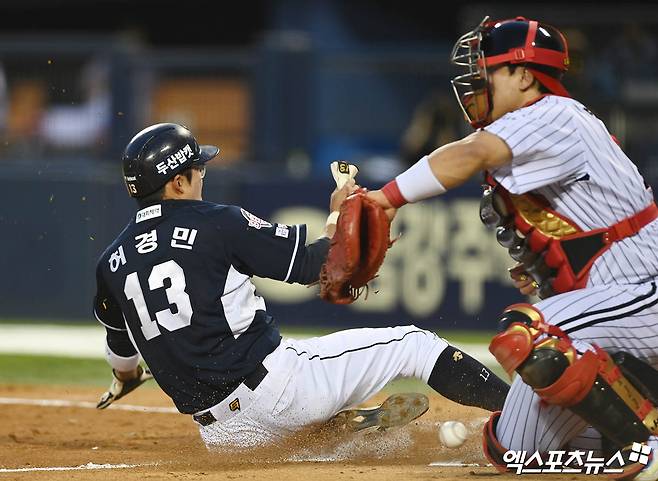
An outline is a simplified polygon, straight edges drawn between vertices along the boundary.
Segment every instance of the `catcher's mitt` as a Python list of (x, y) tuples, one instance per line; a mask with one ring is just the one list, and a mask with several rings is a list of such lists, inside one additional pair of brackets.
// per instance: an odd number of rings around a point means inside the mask
[(366, 196), (365, 190), (361, 189), (350, 196), (341, 205), (335, 233), (331, 241), (327, 258), (320, 271), (320, 298), (336, 304), (349, 304), (358, 298), (362, 288), (375, 277), (384, 259), (387, 249), (391, 246), (390, 235), (390, 222), (381, 206)]

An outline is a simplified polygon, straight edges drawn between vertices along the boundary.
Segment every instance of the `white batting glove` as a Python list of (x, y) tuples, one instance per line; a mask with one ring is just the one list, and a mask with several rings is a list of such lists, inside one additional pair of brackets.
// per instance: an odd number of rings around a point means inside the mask
[(335, 161), (330, 164), (330, 169), (333, 177), (339, 190), (351, 179), (354, 179), (357, 174), (359, 169), (356, 165), (343, 161)]
[(142, 366), (138, 366), (138, 376), (127, 381), (122, 381), (117, 378), (114, 368), (112, 371), (112, 375), (113, 379), (109, 389), (101, 397), (97, 405), (97, 409), (104, 409), (114, 402), (132, 391), (148, 380), (154, 378), (148, 368), (142, 368)]

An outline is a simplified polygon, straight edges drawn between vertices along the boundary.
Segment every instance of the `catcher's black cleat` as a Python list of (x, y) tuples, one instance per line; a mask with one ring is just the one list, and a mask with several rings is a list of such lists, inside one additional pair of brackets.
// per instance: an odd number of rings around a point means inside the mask
[(350, 409), (339, 412), (329, 422), (341, 431), (356, 432), (367, 429), (372, 430), (383, 431), (389, 428), (403, 426), (420, 417), (429, 409), (429, 401), (426, 395), (416, 393), (403, 393), (390, 396), (379, 406), (370, 408)]

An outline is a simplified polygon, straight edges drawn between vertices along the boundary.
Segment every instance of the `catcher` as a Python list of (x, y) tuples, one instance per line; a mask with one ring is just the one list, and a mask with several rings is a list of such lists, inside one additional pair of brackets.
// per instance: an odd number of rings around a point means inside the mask
[[(101, 410), (153, 377), (173, 401), (180, 412), (191, 416), (200, 428), (201, 437), (208, 446), (252, 447), (274, 442), (306, 426), (334, 419), (346, 429), (384, 428), (406, 424), (429, 409), (426, 397), (418, 394), (394, 395), (377, 408), (366, 410), (348, 409), (367, 400), (396, 377), (418, 377), (444, 396), (459, 403), (494, 411), (501, 408), (509, 386), (470, 356), (452, 346), (433, 333), (413, 326), (347, 330), (322, 337), (302, 340), (282, 339), (275, 320), (267, 311), (264, 299), (257, 294), (250, 278), (257, 275), (290, 283), (311, 284), (317, 282), (323, 270), (323, 294), (346, 302), (351, 288), (360, 286), (376, 273), (376, 266), (388, 246), (388, 221), (381, 227), (365, 208), (356, 214), (352, 211), (364, 198), (353, 180), (356, 169), (341, 163), (343, 172), (333, 171), (341, 186), (330, 195), (330, 213), (324, 237), (306, 245), (306, 226), (270, 223), (241, 208), (202, 201), (202, 192), (205, 164), (219, 152), (215, 146), (200, 145), (189, 130), (177, 124), (156, 124), (141, 131), (128, 143), (123, 156), (123, 170), (126, 187), (139, 206), (126, 227), (98, 260), (94, 314), (107, 330), (106, 358), (113, 369), (113, 383), (97, 405)], [(369, 220), (380, 236), (366, 236), (357, 243), (343, 230), (356, 226), (338, 218), (340, 212), (348, 218)], [(367, 260), (368, 242), (385, 242), (374, 265)], [(352, 262), (362, 255), (340, 254), (343, 247), (353, 250), (356, 244), (367, 261)], [(346, 262), (346, 275), (336, 277), (336, 258)], [(150, 368), (150, 373), (140, 366), (140, 355)]]
[[(390, 210), (455, 189), (477, 174), (484, 183), (479, 219), (495, 232), (497, 240), (515, 262), (509, 273), (523, 294), (538, 294), (539, 302), (510, 305), (498, 318), (499, 333), (490, 342), (490, 350), (508, 374), (517, 373), (502, 411), (492, 415), (483, 432), (483, 450), (491, 463), (503, 471), (515, 465), (509, 453), (527, 453), (524, 466), (543, 473), (551, 462), (583, 466), (567, 454), (563, 460), (553, 458), (550, 453), (580, 452), (582, 457), (603, 456), (617, 468), (616, 479), (658, 480), (658, 254), (658, 211), (652, 190), (602, 122), (580, 102), (571, 98), (561, 80), (569, 65), (567, 40), (556, 27), (522, 17), (494, 20), (487, 17), (474, 29), (461, 36), (454, 46), (451, 61), (463, 71), (453, 79), (453, 88), (465, 116), (476, 131), (463, 139), (441, 146), (369, 196)], [(544, 463), (532, 454), (543, 456)]]

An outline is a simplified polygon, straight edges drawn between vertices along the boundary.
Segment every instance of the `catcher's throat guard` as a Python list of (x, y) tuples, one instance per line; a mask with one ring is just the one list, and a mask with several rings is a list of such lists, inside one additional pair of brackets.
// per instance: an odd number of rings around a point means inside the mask
[[(658, 435), (658, 411), (655, 400), (655, 373), (652, 379), (643, 362), (635, 358), (622, 369), (614, 359), (620, 359), (619, 354), (612, 356), (594, 344), (594, 350), (587, 350), (582, 354), (578, 352), (567, 335), (557, 327), (546, 323), (538, 310), (528, 303), (509, 306), (501, 318), (499, 333), (492, 339), (489, 349), (509, 375), (515, 370), (527, 385), (548, 404), (568, 408), (586, 421), (621, 448), (628, 446), (634, 442), (645, 443), (650, 435)], [(627, 376), (624, 371), (638, 374)], [(633, 357), (627, 353), (623, 353), (623, 357)]]

